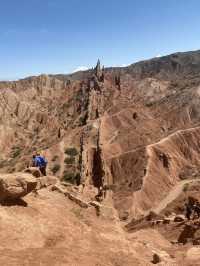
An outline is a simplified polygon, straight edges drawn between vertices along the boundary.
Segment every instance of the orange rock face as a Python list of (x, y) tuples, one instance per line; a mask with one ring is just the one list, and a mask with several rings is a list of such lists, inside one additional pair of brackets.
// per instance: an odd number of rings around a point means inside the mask
[(14, 174), (1, 174), (0, 179), (0, 202), (7, 200), (18, 199), (25, 196), (30, 193), (35, 189), (37, 185), (37, 181), (32, 175), (25, 173), (16, 173)]
[[(117, 214), (123, 221), (140, 218), (152, 211), (159, 213), (163, 211), (170, 202), (176, 199), (182, 189), (183, 181), (199, 177), (200, 167), (199, 159), (200, 147), (200, 116), (199, 112), (200, 102), (200, 51), (195, 52), (179, 53), (134, 64), (124, 68), (116, 68), (102, 69), (99, 61), (96, 69), (69, 75), (61, 75), (32, 77), (14, 82), (0, 82), (0, 160), (1, 172), (11, 172), (20, 171), (30, 166), (31, 157), (33, 152), (37, 151), (43, 154), (48, 160), (48, 174), (56, 176), (62, 181), (83, 187), (83, 196), (92, 195), (100, 201), (106, 200), (107, 195), (111, 195), (112, 203)], [(149, 254), (149, 262), (153, 255)], [(129, 266), (128, 261), (124, 261)]]
[[(99, 61), (95, 70), (66, 76), (62, 75), (52, 76), (43, 75), (38, 77), (33, 77), (15, 82), (0, 83), (1, 93), (0, 109), (2, 122), (0, 127), (1, 143), (1, 170), (10, 172), (22, 170), (29, 165), (32, 152), (41, 151), (47, 156), (49, 172), (74, 183), (94, 184), (97, 188), (104, 185), (112, 187), (115, 201), (115, 205), (119, 212), (128, 212), (131, 217), (139, 215), (154, 207), (164, 196), (176, 182), (183, 178), (188, 178), (187, 173), (198, 171), (199, 137), (199, 80), (197, 75), (200, 63), (200, 56), (198, 51), (193, 53), (180, 53), (135, 64), (125, 68), (101, 69)], [(71, 148), (77, 150), (75, 155), (68, 154), (66, 150)]]

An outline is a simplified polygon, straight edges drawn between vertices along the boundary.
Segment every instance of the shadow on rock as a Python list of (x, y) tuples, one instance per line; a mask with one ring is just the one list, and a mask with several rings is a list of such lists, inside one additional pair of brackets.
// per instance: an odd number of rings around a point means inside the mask
[(190, 225), (186, 224), (184, 228), (183, 229), (183, 230), (179, 236), (178, 241), (178, 243), (186, 244), (189, 241), (194, 239), (195, 238), (195, 234), (196, 232), (199, 228), (193, 225)]
[(0, 205), (5, 206), (19, 206), (26, 207), (28, 206), (27, 202), (20, 198), (18, 199), (7, 199), (0, 202)]

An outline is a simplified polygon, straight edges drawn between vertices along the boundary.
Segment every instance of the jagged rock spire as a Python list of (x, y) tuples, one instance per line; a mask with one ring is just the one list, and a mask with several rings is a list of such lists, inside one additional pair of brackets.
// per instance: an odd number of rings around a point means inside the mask
[(100, 77), (102, 73), (101, 72), (101, 66), (100, 59), (98, 59), (97, 64), (95, 68), (95, 74), (99, 80), (99, 76)]
[(101, 81), (101, 83), (104, 79), (104, 66), (102, 69), (101, 66), (100, 59), (98, 59), (97, 64), (95, 68), (95, 76), (97, 77), (98, 81)]
[(96, 67), (97, 69), (101, 69), (101, 66), (100, 59), (98, 59)]

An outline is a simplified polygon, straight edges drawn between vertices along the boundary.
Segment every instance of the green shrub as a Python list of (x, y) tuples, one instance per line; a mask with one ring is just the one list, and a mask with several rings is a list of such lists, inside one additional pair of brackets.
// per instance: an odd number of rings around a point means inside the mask
[(68, 109), (71, 105), (72, 99), (69, 99), (68, 102), (65, 102), (62, 107), (64, 108), (62, 109)]
[(67, 157), (67, 159), (66, 157), (64, 161), (65, 163), (66, 164), (70, 165), (75, 163), (75, 158), (73, 157)]
[(183, 188), (183, 192), (187, 192), (189, 188), (189, 184), (185, 184)]
[(81, 89), (80, 92), (79, 90), (75, 96), (75, 101), (82, 101), (83, 97)]
[(76, 184), (80, 182), (80, 173), (76, 173), (72, 172), (64, 171), (62, 179), (62, 181), (67, 182), (72, 184)]
[(74, 156), (78, 155), (78, 152), (76, 148), (66, 148), (65, 153), (70, 156), (74, 157)]
[(80, 126), (84, 125), (84, 122), (85, 120), (83, 116), (82, 115), (79, 119), (79, 124)]
[(15, 147), (13, 147), (12, 150), (12, 156), (11, 154), (12, 158), (15, 158), (19, 156), (21, 152), (21, 148), (17, 146)]
[(54, 173), (52, 174), (56, 174), (60, 169), (60, 165), (59, 164), (56, 164), (52, 167), (51, 171)]
[(80, 116), (79, 119), (79, 126), (81, 126), (85, 125), (88, 117), (86, 113), (84, 116)]

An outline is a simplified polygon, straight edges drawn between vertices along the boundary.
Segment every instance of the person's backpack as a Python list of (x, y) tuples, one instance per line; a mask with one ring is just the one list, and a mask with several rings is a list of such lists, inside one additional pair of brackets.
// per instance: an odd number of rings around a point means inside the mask
[(45, 167), (46, 166), (47, 162), (44, 157), (40, 156), (36, 156), (36, 163), (38, 167)]

